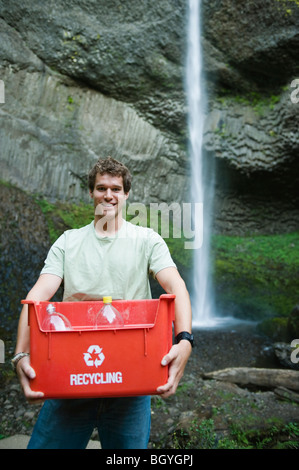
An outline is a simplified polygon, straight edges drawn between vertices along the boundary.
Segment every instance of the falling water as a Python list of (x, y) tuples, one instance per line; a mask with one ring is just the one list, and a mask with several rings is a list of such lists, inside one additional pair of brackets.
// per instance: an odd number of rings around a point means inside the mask
[(205, 96), (202, 80), (202, 56), (200, 42), (201, 33), (200, 32), (200, 0), (189, 0), (188, 31), (188, 42), (187, 65), (186, 83), (188, 104), (189, 148), (192, 175), (191, 186), (191, 199), (192, 203), (203, 203), (203, 243), (201, 248), (194, 250), (194, 258), (193, 287), (191, 294), (194, 327), (204, 326), (213, 326), (217, 322), (214, 312), (212, 285), (211, 281), (209, 268), (210, 252), (210, 233), (213, 192), (214, 183), (212, 173), (205, 163), (202, 150)]
[[(213, 210), (214, 188), (214, 172), (213, 164), (204, 157), (203, 148), (203, 134), (205, 99), (205, 92), (202, 77), (201, 27), (200, 8), (201, 0), (189, 0), (188, 29), (188, 45), (186, 75), (186, 87), (188, 103), (189, 150), (191, 165), (191, 201), (193, 206), (197, 203), (203, 203), (203, 227), (193, 221), (193, 227), (203, 231), (203, 245), (194, 251), (193, 285), (191, 295), (193, 318), (192, 324), (194, 328), (227, 327), (238, 324), (245, 324), (249, 322), (229, 316), (219, 315), (215, 303), (214, 290), (210, 271), (211, 257), (210, 249), (211, 229), (211, 223)], [(196, 234), (197, 239), (201, 238), (200, 234)]]

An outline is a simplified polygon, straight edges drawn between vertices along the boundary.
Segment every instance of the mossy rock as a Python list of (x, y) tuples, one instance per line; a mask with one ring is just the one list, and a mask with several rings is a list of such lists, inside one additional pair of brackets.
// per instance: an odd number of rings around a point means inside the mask
[(277, 317), (273, 318), (269, 318), (264, 320), (258, 324), (257, 328), (259, 332), (267, 336), (272, 340), (276, 342), (289, 342), (290, 340), (288, 329), (288, 318), (282, 317)]
[(289, 336), (291, 340), (299, 338), (299, 304), (294, 307), (294, 308), (288, 318), (287, 327), (287, 331)]
[(274, 341), (279, 341), (290, 342), (295, 339), (299, 338), (299, 305), (296, 305), (293, 309), (291, 313), (288, 317), (280, 317), (268, 318), (259, 323), (258, 328), (259, 331), (269, 337)]
[(299, 232), (282, 234), (266, 235), (231, 236), (217, 235), (212, 238), (213, 274), (216, 298), (216, 302), (220, 310), (226, 314), (248, 319), (259, 320), (275, 317), (288, 317), (298, 298), (299, 272)]

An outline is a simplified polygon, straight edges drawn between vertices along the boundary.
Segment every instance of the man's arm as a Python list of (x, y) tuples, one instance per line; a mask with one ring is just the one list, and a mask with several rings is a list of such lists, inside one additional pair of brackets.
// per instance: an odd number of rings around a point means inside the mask
[[(52, 298), (55, 293), (58, 289), (62, 281), (61, 277), (51, 274), (42, 274), (28, 294), (26, 298), (27, 300), (40, 301), (46, 301)], [(29, 401), (35, 401), (42, 398), (43, 396), (42, 392), (33, 392), (30, 387), (29, 379), (33, 379), (35, 377), (35, 373), (33, 369), (30, 365), (29, 357), (24, 357), (17, 363), (17, 373), (26, 398)], [(30, 353), (30, 329), (28, 325), (28, 305), (24, 305), (21, 312), (18, 328), (17, 342), (15, 352), (15, 354), (22, 352)]]
[[(175, 331), (175, 336), (182, 331), (186, 331), (191, 333), (192, 323), (192, 315), (190, 298), (185, 283), (175, 267), (170, 267), (164, 269), (157, 273), (156, 278), (164, 290), (168, 293), (176, 295), (175, 304), (175, 321), (174, 325)], [(158, 387), (157, 391), (158, 391), (164, 399), (175, 393), (180, 380), (183, 376), (184, 370), (192, 350), (191, 343), (187, 340), (182, 340), (177, 344), (172, 346), (169, 352), (162, 360), (162, 365), (166, 365), (169, 364), (169, 375), (168, 382), (164, 386)]]

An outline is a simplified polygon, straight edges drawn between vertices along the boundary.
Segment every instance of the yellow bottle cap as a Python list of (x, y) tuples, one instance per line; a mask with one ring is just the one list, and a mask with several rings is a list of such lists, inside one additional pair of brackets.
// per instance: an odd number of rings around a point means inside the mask
[(107, 296), (103, 297), (103, 302), (106, 303), (111, 303), (112, 301), (112, 297), (110, 296)]

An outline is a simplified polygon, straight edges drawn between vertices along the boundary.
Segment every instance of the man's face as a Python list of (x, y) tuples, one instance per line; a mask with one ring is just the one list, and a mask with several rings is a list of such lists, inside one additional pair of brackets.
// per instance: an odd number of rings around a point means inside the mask
[(102, 175), (98, 173), (96, 177), (94, 189), (90, 194), (94, 201), (95, 213), (98, 217), (106, 216), (107, 219), (119, 217), (117, 216), (121, 213), (123, 204), (128, 197), (129, 193), (125, 194), (123, 186), (123, 180), (121, 176), (114, 176), (107, 174)]

